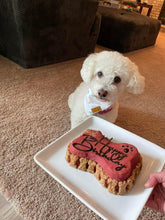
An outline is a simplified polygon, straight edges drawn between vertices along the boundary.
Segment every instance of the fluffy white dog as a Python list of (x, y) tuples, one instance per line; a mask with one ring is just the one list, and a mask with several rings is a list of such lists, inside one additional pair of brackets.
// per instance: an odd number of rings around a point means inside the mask
[(84, 82), (81, 83), (77, 88), (69, 97), (68, 103), (71, 110), (71, 127), (73, 128), (88, 117), (93, 114), (113, 123), (114, 123), (117, 117), (118, 113), (118, 102), (117, 100), (124, 90), (134, 94), (139, 94), (143, 92), (144, 86), (144, 78), (139, 72), (137, 66), (126, 57), (121, 54), (117, 52), (103, 51), (104, 52), (96, 53), (92, 54), (87, 57), (84, 62), (81, 71), (81, 76)]

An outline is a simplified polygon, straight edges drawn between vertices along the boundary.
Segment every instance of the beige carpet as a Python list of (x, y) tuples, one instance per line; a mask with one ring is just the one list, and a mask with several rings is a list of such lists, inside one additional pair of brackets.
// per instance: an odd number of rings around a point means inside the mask
[[(77, 59), (62, 63), (31, 69), (24, 69), (0, 55), (0, 150), (0, 190), (13, 205), (17, 211), (24, 219), (39, 220), (59, 219), (60, 220), (70, 219), (79, 220), (97, 220), (101, 218), (85, 206), (44, 171), (34, 162), (33, 157), (37, 152), (70, 129), (70, 124), (69, 120), (70, 114), (67, 102), (68, 96), (76, 87), (80, 83), (81, 79), (79, 74), (83, 59)], [(144, 94), (140, 95), (136, 97), (130, 94), (125, 93), (120, 100), (120, 107), (118, 119), (116, 124), (145, 138), (165, 148), (165, 62), (165, 33), (160, 33), (157, 42), (155, 46), (125, 54), (139, 66), (140, 71), (146, 78), (146, 88)], [(164, 219), (165, 216), (148, 208), (144, 208), (139, 218), (140, 220), (160, 219)], [(105, 48), (97, 47), (95, 51), (99, 51)]]

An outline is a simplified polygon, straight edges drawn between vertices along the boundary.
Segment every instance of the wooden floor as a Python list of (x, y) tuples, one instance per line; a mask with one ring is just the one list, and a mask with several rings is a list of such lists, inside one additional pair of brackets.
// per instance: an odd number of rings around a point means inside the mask
[(23, 220), (16, 212), (13, 207), (9, 202), (7, 202), (5, 198), (0, 194), (0, 220)]

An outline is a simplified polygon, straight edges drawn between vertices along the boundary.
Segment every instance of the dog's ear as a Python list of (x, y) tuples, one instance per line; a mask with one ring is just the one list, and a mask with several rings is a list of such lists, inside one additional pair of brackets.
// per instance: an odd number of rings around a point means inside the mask
[(93, 73), (95, 62), (95, 60), (96, 54), (90, 54), (85, 60), (82, 66), (81, 72), (80, 70), (81, 76), (82, 78), (85, 83), (89, 83), (91, 81)]
[(134, 94), (141, 94), (143, 92), (145, 84), (145, 79), (139, 72), (137, 65), (133, 63), (133, 62), (129, 60), (130, 64), (129, 65), (129, 71), (131, 71), (130, 76), (131, 74), (131, 77), (127, 86), (127, 91)]

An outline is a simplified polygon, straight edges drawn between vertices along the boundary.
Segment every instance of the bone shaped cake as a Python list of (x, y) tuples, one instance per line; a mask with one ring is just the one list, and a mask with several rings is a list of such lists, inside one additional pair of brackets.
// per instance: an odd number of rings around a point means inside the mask
[(85, 171), (87, 171), (94, 174), (94, 175), (104, 187), (106, 187), (110, 193), (121, 195), (126, 193), (131, 190), (134, 184), (135, 184), (136, 178), (139, 174), (142, 166), (142, 158), (136, 147), (132, 145), (125, 143), (113, 143), (112, 140), (107, 138), (99, 131), (88, 129), (70, 143), (68, 146), (65, 157), (66, 161), (73, 167)]

